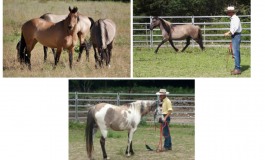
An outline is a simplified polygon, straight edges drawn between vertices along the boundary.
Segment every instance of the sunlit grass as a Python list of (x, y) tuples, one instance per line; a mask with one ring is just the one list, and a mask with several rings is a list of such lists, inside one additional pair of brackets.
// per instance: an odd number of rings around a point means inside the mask
[(133, 76), (136, 77), (249, 77), (251, 76), (250, 72), (251, 68), (250, 61), (250, 48), (241, 48), (241, 58), (242, 74), (238, 76), (231, 76), (230, 73), (234, 66), (234, 61), (230, 54), (228, 57), (228, 48), (206, 48), (203, 52), (198, 48), (194, 48), (190, 47), (184, 52), (180, 52), (176, 53), (171, 47), (166, 47), (164, 48), (160, 48), (157, 55), (154, 52), (155, 48), (150, 49), (148, 48), (134, 48), (133, 60)]

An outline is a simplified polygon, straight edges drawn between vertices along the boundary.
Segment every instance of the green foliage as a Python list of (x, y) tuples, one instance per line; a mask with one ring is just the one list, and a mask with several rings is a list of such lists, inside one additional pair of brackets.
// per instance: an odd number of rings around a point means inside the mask
[(205, 0), (144, 0), (146, 1), (138, 0), (134, 0), (133, 3), (134, 11), (134, 15), (159, 16), (181, 16), (202, 15), (223, 15), (225, 14), (224, 9), (229, 5), (235, 5), (239, 10), (239, 14), (250, 14), (250, 0), (240, 0), (234, 1), (234, 3), (229, 0), (211, 0), (213, 1)]

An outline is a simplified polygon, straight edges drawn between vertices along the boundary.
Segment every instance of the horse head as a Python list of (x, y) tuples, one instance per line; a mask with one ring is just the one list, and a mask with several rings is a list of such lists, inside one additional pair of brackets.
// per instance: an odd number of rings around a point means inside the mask
[(72, 31), (74, 27), (75, 27), (79, 20), (79, 15), (77, 11), (78, 11), (78, 8), (76, 7), (75, 6), (72, 10), (70, 6), (69, 5), (69, 12), (70, 12), (66, 19), (66, 21), (67, 27), (69, 31)]
[(152, 30), (161, 24), (160, 23), (159, 17), (155, 16), (152, 18), (152, 21), (150, 25), (150, 30)]
[(140, 103), (140, 107), (141, 105), (140, 110), (142, 116), (145, 115), (151, 111), (154, 111), (157, 107), (157, 102), (155, 101), (139, 101)]

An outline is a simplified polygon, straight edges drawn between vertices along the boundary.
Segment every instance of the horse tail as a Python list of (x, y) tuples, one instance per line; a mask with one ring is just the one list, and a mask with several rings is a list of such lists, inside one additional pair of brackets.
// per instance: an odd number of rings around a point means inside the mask
[(90, 31), (93, 26), (95, 22), (94, 21), (91, 17), (88, 17), (88, 19), (89, 19), (91, 23), (90, 29)]
[(102, 49), (106, 49), (107, 47), (107, 42), (106, 29), (105, 25), (102, 19), (100, 19), (99, 22), (101, 33), (102, 47)]
[(93, 131), (95, 123), (94, 114), (94, 108), (90, 107), (92, 108), (89, 108), (87, 116), (87, 121), (85, 133), (86, 139), (86, 149), (88, 157), (90, 158), (92, 157), (93, 143)]
[(23, 33), (21, 33), (21, 38), (20, 42), (17, 43), (21, 43), (19, 45), (19, 58), (20, 62), (26, 61), (25, 60), (25, 55), (24, 51), (25, 53), (26, 44), (25, 39), (23, 35)]

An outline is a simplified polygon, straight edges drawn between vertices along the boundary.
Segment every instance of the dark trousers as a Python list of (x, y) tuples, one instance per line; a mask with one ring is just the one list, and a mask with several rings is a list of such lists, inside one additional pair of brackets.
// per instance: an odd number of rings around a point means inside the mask
[(171, 148), (172, 147), (171, 138), (169, 127), (170, 119), (170, 117), (167, 117), (166, 122), (162, 123), (163, 129), (163, 135), (165, 139), (164, 144), (164, 148)]

